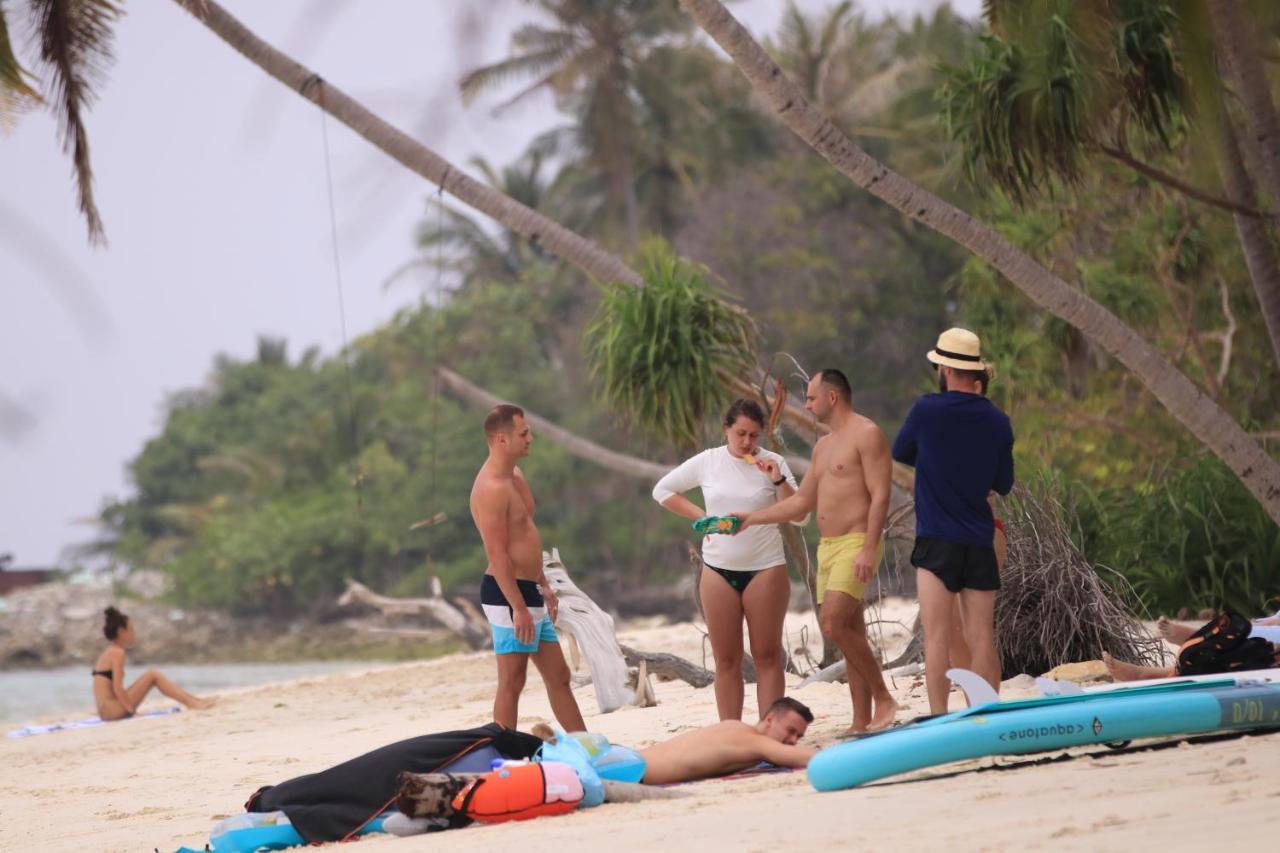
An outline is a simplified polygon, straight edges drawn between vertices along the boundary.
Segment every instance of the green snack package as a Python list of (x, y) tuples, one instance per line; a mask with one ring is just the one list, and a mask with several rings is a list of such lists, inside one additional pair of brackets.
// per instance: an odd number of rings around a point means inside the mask
[(733, 534), (739, 530), (742, 521), (736, 516), (707, 516), (692, 522), (691, 526), (696, 531), (703, 534)]

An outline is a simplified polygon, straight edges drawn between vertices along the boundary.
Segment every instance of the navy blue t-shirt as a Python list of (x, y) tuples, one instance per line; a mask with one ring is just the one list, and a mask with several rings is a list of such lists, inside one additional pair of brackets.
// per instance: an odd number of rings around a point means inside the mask
[(990, 491), (1008, 495), (1014, 481), (1012, 450), (1014, 437), (1009, 417), (989, 400), (978, 394), (954, 391), (924, 395), (914, 404), (892, 446), (893, 459), (916, 468), (915, 503), (918, 537), (937, 539), (954, 543), (992, 547), (994, 535), (993, 515), (987, 500)]

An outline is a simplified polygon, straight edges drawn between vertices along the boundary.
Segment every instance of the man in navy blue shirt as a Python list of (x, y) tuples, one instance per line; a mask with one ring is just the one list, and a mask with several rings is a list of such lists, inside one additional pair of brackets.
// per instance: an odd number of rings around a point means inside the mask
[(892, 447), (893, 459), (915, 467), (916, 543), (910, 560), (916, 569), (925, 652), (926, 681), (931, 713), (946, 713), (950, 686), (946, 676), (954, 606), (957, 595), (965, 641), (971, 656), (971, 668), (999, 691), (1001, 668), (994, 641), (994, 605), (1000, 582), (994, 547), (994, 517), (988, 499), (991, 492), (1007, 495), (1014, 482), (1012, 451), (1014, 439), (1009, 418), (982, 394), (989, 375), (981, 357), (979, 337), (966, 329), (953, 328), (943, 333), (927, 356), (938, 372), (940, 393), (924, 395), (914, 404)]

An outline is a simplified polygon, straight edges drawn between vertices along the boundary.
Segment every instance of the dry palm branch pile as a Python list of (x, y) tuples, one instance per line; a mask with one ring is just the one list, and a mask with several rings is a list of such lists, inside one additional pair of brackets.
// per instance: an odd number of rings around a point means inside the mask
[(1012, 494), (1001, 501), (1000, 510), (1007, 527), (1008, 556), (1001, 574), (1002, 587), (996, 598), (995, 635), (1005, 677), (1021, 673), (1041, 674), (1060, 664), (1099, 659), (1104, 651), (1125, 662), (1158, 665), (1163, 662), (1162, 643), (1148, 634), (1126, 606), (1138, 599), (1126, 581), (1116, 573), (1114, 585), (1103, 579), (1076, 546), (1068, 526), (1068, 513), (1045, 481), (1038, 481), (1016, 487)]

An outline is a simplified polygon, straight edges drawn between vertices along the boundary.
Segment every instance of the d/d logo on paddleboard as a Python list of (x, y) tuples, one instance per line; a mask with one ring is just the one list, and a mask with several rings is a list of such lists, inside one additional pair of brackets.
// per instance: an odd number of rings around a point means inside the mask
[(1099, 718), (1095, 717), (1092, 723), (1092, 729), (1095, 736), (1100, 735), (1103, 725)]

